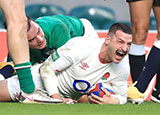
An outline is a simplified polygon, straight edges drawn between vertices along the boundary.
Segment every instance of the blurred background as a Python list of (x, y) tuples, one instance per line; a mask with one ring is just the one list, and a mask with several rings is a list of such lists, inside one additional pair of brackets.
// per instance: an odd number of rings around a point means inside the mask
[[(117, 22), (125, 23), (126, 24), (130, 26), (130, 16), (128, 4), (126, 1), (127, 0), (25, 0), (26, 6), (26, 14), (32, 18), (35, 19), (42, 16), (58, 14), (68, 15), (75, 16), (79, 18), (86, 18), (91, 21), (91, 22), (95, 28), (95, 29), (99, 30), (98, 29), (102, 30), (104, 29), (108, 29), (112, 23)], [(155, 19), (153, 13), (151, 13), (150, 24), (150, 30), (152, 30), (156, 29), (156, 24)], [(0, 13), (0, 28), (4, 28), (3, 26), (4, 18), (1, 12)]]

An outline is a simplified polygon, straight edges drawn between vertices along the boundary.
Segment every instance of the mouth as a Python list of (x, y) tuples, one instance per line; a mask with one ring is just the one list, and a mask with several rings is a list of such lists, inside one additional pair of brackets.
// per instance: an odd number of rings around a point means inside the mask
[(43, 47), (43, 46), (45, 42), (44, 41), (39, 44), (38, 45), (39, 47)]
[(44, 43), (44, 41), (40, 43), (39, 46), (42, 46)]
[(118, 58), (119, 60), (123, 58), (127, 53), (128, 52), (124, 51), (117, 50), (116, 53), (117, 60)]

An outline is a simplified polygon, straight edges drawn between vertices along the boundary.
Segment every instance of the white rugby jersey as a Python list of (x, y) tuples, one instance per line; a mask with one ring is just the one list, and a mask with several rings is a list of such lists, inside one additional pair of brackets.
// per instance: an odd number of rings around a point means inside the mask
[[(112, 63), (102, 63), (99, 57), (99, 54), (102, 46), (104, 42), (103, 38), (99, 39), (87, 38), (88, 39), (81, 37), (77, 37), (68, 41), (65, 45), (61, 47), (48, 58), (45, 63), (48, 61), (52, 62), (49, 67), (53, 70), (58, 81), (57, 86), (58, 84), (58, 89), (62, 96), (67, 97), (73, 98), (74, 99), (78, 99), (84, 94), (88, 93), (93, 86), (102, 78), (108, 80), (106, 81), (110, 82), (116, 94), (119, 99), (121, 104), (125, 103), (127, 100), (127, 81), (129, 74), (129, 69), (128, 56), (124, 56), (126, 57), (118, 64)], [(51, 79), (50, 84), (48, 89), (50, 94), (56, 89), (52, 87)], [(51, 76), (47, 76), (48, 79)]]

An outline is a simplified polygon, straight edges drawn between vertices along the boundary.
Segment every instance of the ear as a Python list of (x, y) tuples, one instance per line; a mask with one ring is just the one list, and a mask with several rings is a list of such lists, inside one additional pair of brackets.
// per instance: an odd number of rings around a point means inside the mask
[(105, 40), (105, 44), (109, 44), (110, 42), (111, 37), (108, 35), (106, 35)]

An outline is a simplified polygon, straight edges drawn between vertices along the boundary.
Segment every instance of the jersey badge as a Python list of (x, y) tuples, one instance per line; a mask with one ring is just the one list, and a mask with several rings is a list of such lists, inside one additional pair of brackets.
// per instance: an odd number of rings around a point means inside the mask
[(51, 54), (53, 55), (51, 56), (53, 61), (55, 62), (60, 56), (59, 55), (57, 51), (55, 51)]
[(89, 68), (88, 64), (84, 62), (80, 62), (80, 63), (79, 67), (84, 70), (87, 70), (85, 69)]

